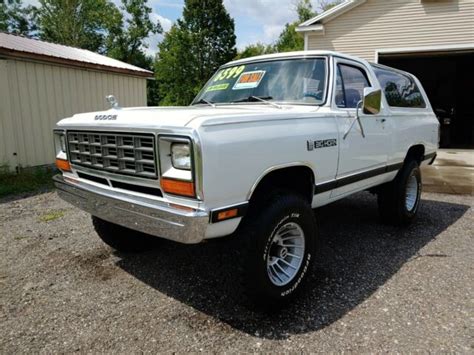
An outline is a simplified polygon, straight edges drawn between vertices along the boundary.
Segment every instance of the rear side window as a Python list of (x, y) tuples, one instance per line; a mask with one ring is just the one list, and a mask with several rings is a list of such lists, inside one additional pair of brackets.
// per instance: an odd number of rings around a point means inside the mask
[(420, 91), (413, 79), (406, 75), (393, 71), (379, 67), (374, 66), (373, 68), (377, 78), (378, 79), (383, 90), (389, 106), (394, 107), (417, 108), (425, 108), (426, 104)]
[(362, 100), (364, 88), (371, 86), (364, 71), (354, 66), (339, 64), (337, 69), (336, 86), (336, 105), (341, 108), (356, 108), (359, 101)]

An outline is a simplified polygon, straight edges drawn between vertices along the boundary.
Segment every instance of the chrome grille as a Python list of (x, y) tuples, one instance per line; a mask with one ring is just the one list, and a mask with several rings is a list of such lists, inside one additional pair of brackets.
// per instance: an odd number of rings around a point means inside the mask
[(100, 132), (70, 131), (67, 133), (70, 158), (71, 163), (101, 170), (123, 174), (149, 178), (157, 178), (157, 171), (155, 155), (155, 138), (153, 135)]

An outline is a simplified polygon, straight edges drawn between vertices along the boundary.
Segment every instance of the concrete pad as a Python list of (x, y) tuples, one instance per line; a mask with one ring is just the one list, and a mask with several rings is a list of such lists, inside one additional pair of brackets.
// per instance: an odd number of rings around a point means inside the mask
[(474, 195), (474, 150), (469, 150), (442, 149), (438, 151), (438, 155), (433, 165), (422, 167), (422, 172), (424, 191), (431, 192), (455, 194), (461, 194)]
[(437, 152), (437, 157), (433, 165), (436, 166), (461, 166), (474, 168), (474, 150), (452, 149), (442, 149)]

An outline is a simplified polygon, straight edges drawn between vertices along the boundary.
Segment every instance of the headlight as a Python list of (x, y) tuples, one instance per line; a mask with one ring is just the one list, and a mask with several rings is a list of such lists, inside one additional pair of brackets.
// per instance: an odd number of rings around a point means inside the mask
[(195, 198), (197, 194), (196, 190), (195, 181), (193, 144), (190, 138), (183, 136), (168, 136), (164, 135), (159, 137), (159, 143), (158, 147), (160, 167), (160, 184), (163, 192), (172, 195)]
[(63, 134), (59, 136), (59, 143), (61, 151), (66, 152), (66, 142), (65, 135)]
[(54, 140), (55, 152), (57, 157), (61, 156), (61, 158), (65, 158), (67, 153), (65, 132), (61, 131), (54, 131)]
[(190, 145), (187, 143), (173, 143), (171, 146), (171, 158), (173, 167), (177, 169), (186, 170), (191, 170), (191, 158)]
[(60, 170), (65, 171), (72, 171), (68, 160), (67, 154), (66, 139), (64, 131), (54, 131), (54, 143), (56, 158), (56, 165)]

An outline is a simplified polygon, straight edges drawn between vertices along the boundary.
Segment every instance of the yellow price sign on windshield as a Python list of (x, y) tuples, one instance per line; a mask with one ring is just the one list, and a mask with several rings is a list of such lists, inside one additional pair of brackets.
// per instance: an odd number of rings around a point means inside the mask
[(215, 82), (217, 81), (231, 79), (237, 78), (245, 69), (244, 65), (240, 66), (237, 66), (229, 68), (227, 68), (219, 72), (213, 81)]

